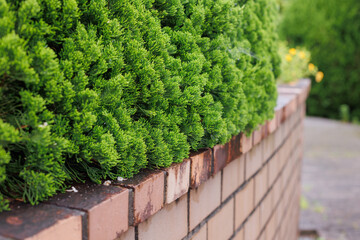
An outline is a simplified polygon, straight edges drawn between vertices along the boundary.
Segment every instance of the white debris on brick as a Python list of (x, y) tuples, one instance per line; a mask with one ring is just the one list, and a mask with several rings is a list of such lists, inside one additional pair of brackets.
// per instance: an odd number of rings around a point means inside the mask
[(128, 179), (122, 177), (118, 177), (117, 180), (117, 181), (121, 181), (120, 182)]
[(103, 184), (103, 185), (107, 186), (111, 185), (111, 181), (110, 180), (106, 180)]
[(65, 190), (68, 192), (73, 192), (77, 193), (79, 191), (73, 186), (72, 185), (71, 189)]

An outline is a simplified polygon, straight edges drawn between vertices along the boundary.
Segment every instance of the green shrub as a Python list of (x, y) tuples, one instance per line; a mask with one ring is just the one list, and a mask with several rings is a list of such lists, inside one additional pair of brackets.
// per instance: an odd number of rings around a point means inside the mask
[(319, 83), (313, 82), (311, 93), (308, 102), (308, 114), (333, 118), (340, 118), (339, 111), (340, 106), (344, 104), (349, 106), (350, 116), (360, 118), (360, 88), (358, 87), (360, 83), (360, 44), (360, 1), (356, 0), (339, 1), (333, 0), (292, 0), (288, 6), (284, 8), (284, 15), (280, 29), (284, 38), (287, 38), (293, 46), (302, 45), (306, 46), (311, 52), (312, 56), (312, 60), (325, 74), (324, 80)]
[[(106, 178), (131, 177), (143, 168), (166, 167), (187, 157), (190, 151), (228, 141), (231, 136), (242, 131), (250, 132), (266, 119), (272, 117), (276, 98), (275, 78), (280, 70), (275, 30), (276, 6), (272, 0), (217, 0), (213, 1), (113, 0), (0, 0), (0, 95), (1, 101), (0, 120), (0, 192), (8, 197), (19, 198), (34, 204), (64, 189), (69, 181), (83, 181), (88, 178), (97, 183)], [(5, 198), (0, 194), (1, 209), (7, 208)]]

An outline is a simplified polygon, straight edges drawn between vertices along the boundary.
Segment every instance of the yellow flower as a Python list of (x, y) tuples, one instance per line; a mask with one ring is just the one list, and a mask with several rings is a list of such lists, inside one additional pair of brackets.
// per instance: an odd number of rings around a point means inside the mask
[(318, 82), (318, 83), (322, 81), (324, 77), (324, 73), (320, 71), (318, 73), (317, 71), (315, 78), (316, 82)]
[(299, 56), (301, 59), (305, 59), (306, 55), (303, 51), (301, 51), (299, 52)]
[(309, 63), (308, 66), (309, 71), (313, 71), (315, 69), (315, 65), (311, 63)]
[(290, 50), (289, 48), (289, 53), (294, 56), (295, 54), (296, 56), (296, 49), (295, 48), (291, 48)]
[(286, 61), (288, 62), (292, 61), (292, 56), (289, 54), (287, 54), (286, 57)]

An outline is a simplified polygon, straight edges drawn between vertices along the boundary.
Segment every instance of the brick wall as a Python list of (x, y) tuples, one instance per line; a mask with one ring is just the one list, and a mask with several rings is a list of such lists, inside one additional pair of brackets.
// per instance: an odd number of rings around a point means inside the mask
[(0, 239), (107, 239), (130, 240), (170, 239), (219, 240), (223, 239), (250, 240), (296, 240), (299, 214), (300, 182), (301, 165), (303, 150), (303, 122), (305, 114), (305, 102), (310, 86), (309, 81), (302, 80), (295, 87), (278, 86), (279, 96), (274, 118), (261, 126), (249, 137), (242, 134), (235, 136), (226, 145), (218, 145), (211, 149), (204, 149), (196, 153), (192, 153), (184, 162), (172, 165), (170, 168), (143, 172), (132, 179), (114, 182), (109, 185), (81, 184), (74, 186), (78, 192), (69, 192), (57, 195), (48, 201), (34, 207), (17, 201), (11, 203), (12, 211), (0, 213)]

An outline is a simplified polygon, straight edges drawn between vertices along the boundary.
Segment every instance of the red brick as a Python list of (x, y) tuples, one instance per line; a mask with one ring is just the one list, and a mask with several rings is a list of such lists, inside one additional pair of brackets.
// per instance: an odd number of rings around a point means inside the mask
[(222, 199), (223, 201), (229, 196), (239, 187), (244, 183), (245, 179), (245, 157), (243, 154), (242, 156), (235, 160), (231, 162), (223, 169), (222, 180)]
[(234, 229), (233, 230), (234, 224), (234, 203), (233, 198), (232, 200), (225, 204), (208, 222), (208, 240), (226, 240), (230, 238), (230, 237), (233, 233)]
[(125, 233), (121, 234), (119, 238), (116, 238), (116, 240), (135, 240), (135, 228), (133, 227), (129, 227), (129, 228)]
[(57, 239), (60, 235), (62, 239), (77, 240), (82, 240), (82, 217), (85, 213), (78, 211), (47, 204), (42, 204), (35, 206), (18, 202), (12, 202), (10, 205), (11, 211), (0, 213), (0, 235), (5, 236), (11, 239), (35, 239), (40, 240)]
[(79, 192), (70, 192), (59, 194), (52, 198), (48, 203), (80, 210), (87, 212), (88, 228), (89, 240), (103, 238), (110, 239), (115, 237), (128, 229), (129, 197), (129, 190), (127, 189), (114, 186), (107, 186), (96, 184), (80, 184), (74, 186)]
[(263, 130), (261, 125), (259, 125), (257, 129), (255, 131), (254, 130), (252, 135), (253, 139), (253, 143), (252, 145), (254, 146), (258, 144), (262, 139), (262, 130)]
[(294, 87), (289, 87), (279, 86), (277, 89), (278, 93), (280, 94), (291, 95), (295, 95), (298, 105), (299, 104), (301, 99), (300, 100), (300, 96), (303, 91), (302, 89)]
[(242, 154), (240, 150), (241, 146), (241, 134), (239, 134), (237, 135), (232, 137), (231, 141), (230, 142), (230, 161), (232, 161), (240, 157)]
[(283, 143), (282, 132), (283, 127), (281, 124), (276, 131), (274, 133), (275, 148), (278, 149), (281, 145)]
[(267, 133), (270, 134), (274, 132), (277, 128), (276, 113), (272, 119), (267, 121), (266, 123)]
[(267, 182), (267, 174), (268, 170), (267, 169), (267, 165), (263, 167), (260, 172), (258, 172), (254, 179), (255, 187), (255, 195), (254, 199), (255, 203), (255, 206), (257, 206), (267, 191), (268, 187)]
[(283, 98), (279, 95), (277, 99), (277, 104), (274, 110), (275, 112), (276, 119), (277, 123), (278, 128), (279, 127), (281, 123), (285, 120), (286, 116), (285, 115), (285, 106), (287, 102), (286, 99)]
[(216, 174), (222, 170), (230, 161), (230, 142), (227, 143), (223, 145), (218, 145), (214, 146), (213, 150), (214, 152), (214, 169), (213, 174)]
[(174, 164), (170, 167), (166, 169), (166, 190), (165, 203), (169, 204), (188, 192), (188, 191), (190, 184), (190, 163), (191, 163), (189, 159), (185, 159), (182, 163)]
[(153, 240), (162, 239), (181, 239), (187, 235), (187, 194), (176, 201), (166, 206), (160, 211), (144, 222), (143, 222), (138, 225), (138, 238), (141, 239), (155, 239)]
[(244, 188), (235, 195), (235, 228), (238, 228), (250, 214), (254, 208), (254, 180), (252, 179), (246, 184)]
[(263, 147), (264, 161), (267, 161), (272, 155), (276, 150), (275, 134), (270, 134), (264, 139), (263, 140)]
[(245, 175), (247, 181), (251, 176), (252, 176), (261, 168), (263, 160), (263, 148), (262, 143), (252, 148), (250, 152), (246, 155), (245, 159), (246, 159), (245, 169), (246, 167)]
[(261, 127), (262, 139), (263, 139), (267, 137), (269, 133), (265, 122)]
[(311, 80), (309, 79), (301, 79), (296, 85), (297, 88), (301, 88), (306, 94), (305, 97), (306, 95), (305, 99), (307, 97), (310, 91), (311, 85)]
[(259, 209), (256, 209), (253, 213), (249, 218), (245, 224), (244, 229), (244, 235), (245, 235), (244, 239), (249, 240), (255, 240), (259, 237), (260, 231), (260, 214)]
[(239, 232), (238, 231), (233, 239), (234, 240), (244, 240), (244, 228), (242, 228)]
[(221, 189), (221, 175), (220, 173), (212, 177), (207, 181), (196, 189), (192, 189), (190, 192), (190, 204), (189, 208), (190, 210), (189, 223), (190, 227), (190, 231), (195, 228), (198, 224), (220, 205)]
[(160, 210), (163, 206), (164, 202), (164, 192), (165, 174), (163, 171), (145, 170), (131, 179), (122, 182), (121, 185), (122, 186), (133, 189), (133, 224), (137, 225), (138, 224), (144, 221)]
[(247, 137), (244, 133), (241, 133), (240, 142), (240, 151), (241, 153), (245, 153), (251, 150), (252, 146), (252, 136)]
[(290, 115), (296, 111), (297, 105), (296, 95), (290, 94), (281, 94), (281, 92), (278, 96), (278, 101), (279, 99), (280, 103), (284, 104), (284, 118), (283, 120), (287, 119)]
[(190, 187), (193, 188), (197, 188), (201, 184), (209, 179), (211, 175), (212, 154), (211, 149), (206, 149), (196, 153), (192, 153), (190, 154), (191, 164), (191, 169), (190, 176), (191, 174), (190, 183)]

